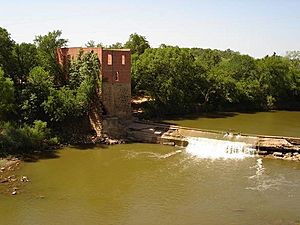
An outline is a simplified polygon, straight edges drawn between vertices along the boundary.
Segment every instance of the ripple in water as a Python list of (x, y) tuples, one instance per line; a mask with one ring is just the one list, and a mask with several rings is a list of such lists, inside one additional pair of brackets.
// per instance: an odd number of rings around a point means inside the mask
[(265, 173), (265, 169), (263, 165), (263, 159), (260, 158), (256, 160), (256, 165), (251, 168), (255, 168), (256, 170), (255, 174), (249, 177), (250, 182), (254, 185), (246, 188), (247, 190), (260, 191), (274, 190), (278, 190), (283, 186), (291, 187), (293, 186), (297, 186), (296, 184), (290, 181), (286, 180), (286, 179), (283, 175), (271, 176), (270, 176)]
[(135, 152), (127, 151), (127, 158), (134, 158), (143, 156), (145, 157), (159, 159), (165, 159), (180, 153), (183, 151), (181, 150), (177, 150), (169, 153), (163, 154), (152, 152)]

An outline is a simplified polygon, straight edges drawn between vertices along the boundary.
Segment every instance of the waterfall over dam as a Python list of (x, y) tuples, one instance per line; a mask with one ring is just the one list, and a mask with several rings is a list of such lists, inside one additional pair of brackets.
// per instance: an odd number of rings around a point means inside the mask
[(252, 157), (256, 155), (265, 156), (289, 160), (295, 160), (300, 161), (300, 138), (292, 137), (271, 136), (255, 135), (232, 133), (224, 131), (205, 130), (155, 123), (147, 121), (135, 121), (127, 127), (127, 138), (135, 142), (154, 143), (176, 146), (185, 147), (187, 153), (194, 155), (198, 157), (214, 159), (219, 158), (227, 159), (230, 158), (241, 159), (247, 157)]
[(195, 137), (187, 137), (188, 144), (186, 148), (186, 152), (198, 157), (202, 158), (217, 159), (221, 158), (224, 159), (242, 159), (248, 157), (252, 157), (256, 154), (257, 150), (250, 144), (243, 142), (237, 142), (226, 140), (211, 139), (207, 138)]

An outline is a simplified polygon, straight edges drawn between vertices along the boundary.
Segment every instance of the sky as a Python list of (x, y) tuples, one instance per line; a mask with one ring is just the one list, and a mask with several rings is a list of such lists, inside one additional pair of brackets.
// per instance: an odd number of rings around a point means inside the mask
[(285, 55), (286, 51), (295, 50), (300, 50), (300, 0), (138, 0), (106, 0), (50, 0), (0, 0), (0, 27), (6, 28), (16, 42), (33, 42), (36, 35), (42, 35), (54, 30), (62, 30), (62, 37), (69, 40), (68, 46), (73, 47), (84, 46), (89, 40), (93, 40), (97, 43), (110, 44), (118, 42), (125, 43), (131, 34), (135, 32), (146, 37), (152, 47), (158, 47), (161, 43), (183, 47), (195, 47), (225, 50), (229, 49), (260, 58), (275, 52), (279, 55)]

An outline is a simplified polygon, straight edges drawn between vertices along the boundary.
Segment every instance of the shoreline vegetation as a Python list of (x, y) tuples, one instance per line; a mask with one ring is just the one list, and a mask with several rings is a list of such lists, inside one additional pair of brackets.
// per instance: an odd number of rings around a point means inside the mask
[[(288, 51), (286, 56), (271, 55), (258, 59), (228, 49), (224, 51), (198, 48), (183, 48), (162, 44), (157, 48), (152, 48), (145, 37), (135, 33), (130, 35), (128, 41), (123, 44), (118, 42), (107, 46), (91, 40), (86, 43), (85, 47), (122, 48), (130, 48), (132, 55), (132, 92), (135, 97), (146, 100), (132, 105), (142, 119), (164, 118), (179, 115), (227, 111), (266, 111), (275, 109), (300, 110), (300, 51)], [(35, 155), (36, 153), (59, 148), (67, 144), (100, 142), (110, 144), (119, 142), (108, 137), (96, 138), (95, 133), (89, 124), (88, 117), (89, 111), (101, 92), (99, 76), (101, 66), (97, 56), (93, 53), (86, 53), (80, 52), (77, 59), (71, 60), (67, 67), (58, 64), (56, 49), (68, 46), (68, 40), (61, 38), (62, 32), (58, 30), (36, 36), (32, 43), (16, 43), (5, 28), (0, 28), (0, 157)]]

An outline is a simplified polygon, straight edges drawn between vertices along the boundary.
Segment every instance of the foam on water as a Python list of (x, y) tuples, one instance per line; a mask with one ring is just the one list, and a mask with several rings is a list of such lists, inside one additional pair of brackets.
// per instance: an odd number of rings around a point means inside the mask
[(186, 151), (191, 154), (200, 158), (219, 159), (217, 158), (228, 159), (241, 159), (254, 156), (255, 150), (251, 145), (243, 142), (236, 142), (225, 140), (221, 140), (196, 137), (188, 137), (187, 140), (189, 144), (186, 148)]

